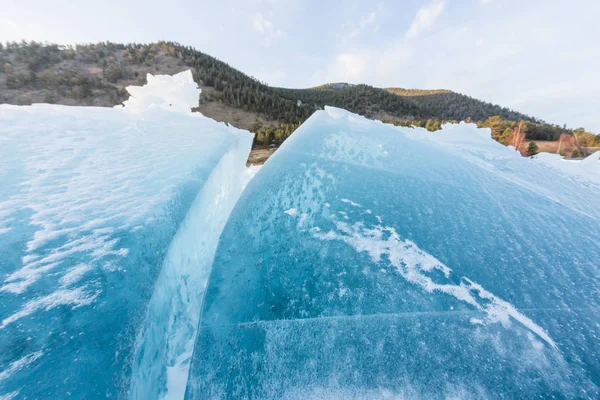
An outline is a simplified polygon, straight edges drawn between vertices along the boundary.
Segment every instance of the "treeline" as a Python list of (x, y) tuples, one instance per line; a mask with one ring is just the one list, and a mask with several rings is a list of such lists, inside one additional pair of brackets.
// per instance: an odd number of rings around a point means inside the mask
[[(493, 116), (483, 121), (476, 121), (477, 126), (481, 128), (490, 128), (492, 138), (505, 145), (510, 145), (520, 148), (528, 141), (528, 145), (523, 151), (528, 155), (537, 154), (538, 148), (534, 141), (559, 141), (558, 151), (562, 156), (584, 157), (590, 154), (590, 149), (600, 148), (600, 134), (595, 134), (588, 132), (583, 128), (573, 129), (543, 123), (526, 121), (511, 121), (498, 116)], [(433, 132), (439, 130), (444, 123), (457, 123), (457, 120), (439, 120), (429, 119), (427, 120), (397, 121), (383, 121), (398, 126), (410, 126), (421, 127)], [(466, 122), (474, 122), (467, 118)]]
[(257, 122), (250, 130), (255, 133), (254, 145), (264, 146), (273, 145), (280, 146), (299, 126), (299, 124), (280, 124), (277, 126), (265, 126)]
[(456, 123), (459, 121), (453, 120), (442, 120), (429, 119), (425, 120), (421, 120), (401, 121), (388, 120), (382, 121), (396, 126), (413, 127), (419, 127), (424, 128), (432, 132), (440, 130), (442, 125), (446, 123)]
[(386, 88), (387, 91), (394, 94), (407, 97), (422, 96), (426, 96), (440, 94), (446, 94), (453, 93), (452, 91), (444, 89), (415, 89), (393, 88)]
[[(370, 117), (390, 117), (409, 120), (415, 119), (462, 120), (470, 117), (474, 120), (483, 120), (496, 114), (511, 120), (535, 120), (516, 112), (445, 90), (424, 91), (420, 90), (390, 89), (386, 90), (365, 85), (329, 84), (313, 89), (293, 89), (273, 88), (213, 57), (189, 47), (172, 42), (161, 42), (149, 44), (118, 44), (109, 42), (72, 46), (44, 45), (34, 42), (8, 43), (0, 51), (0, 64), (4, 64), (8, 88), (33, 87), (63, 88), (67, 96), (78, 99), (84, 99), (93, 95), (96, 89), (112, 92), (111, 100), (115, 105), (124, 100), (125, 92), (116, 84), (123, 81), (143, 84), (144, 77), (138, 75), (139, 67), (158, 65), (161, 57), (166, 56), (179, 65), (191, 68), (198, 84), (215, 88), (215, 100), (234, 107), (261, 114), (267, 118), (287, 124), (297, 124), (325, 105), (337, 106)], [(66, 68), (53, 69), (53, 65), (70, 60), (85, 65), (95, 64), (102, 69), (102, 74), (93, 75), (88, 72), (73, 73)], [(8, 60), (11, 54), (15, 54), (14, 61), (26, 66), (26, 70), (16, 71)]]
[(294, 101), (299, 101), (300, 106), (314, 110), (321, 109), (326, 105), (343, 108), (352, 112), (369, 117), (382, 113), (405, 118), (426, 117), (430, 115), (425, 113), (414, 102), (392, 94), (384, 90), (366, 85), (356, 85), (340, 90), (306, 89), (295, 89), (275, 88), (274, 91), (281, 97)]
[[(44, 102), (49, 103), (55, 103), (61, 97), (73, 99), (78, 103), (89, 104), (88, 100), (98, 95), (107, 95), (113, 105), (118, 104), (127, 98), (127, 92), (123, 87), (116, 84), (118, 80), (124, 77), (128, 77), (127, 70), (110, 55), (109, 45), (104, 44), (79, 46), (60, 46), (52, 44), (43, 44), (35, 42), (9, 42), (5, 44), (0, 43), (0, 74), (4, 74), (4, 81), (6, 89), (18, 90), (29, 89), (45, 91)], [(86, 65), (87, 63), (102, 66), (102, 74), (98, 75), (83, 71), (74, 65)], [(29, 100), (16, 97), (16, 104), (30, 104)], [(139, 77), (135, 74), (138, 84), (145, 84), (145, 77)], [(66, 65), (74, 68), (52, 68), (58, 65)], [(0, 97), (0, 101), (7, 100)], [(128, 74), (133, 77), (135, 73)]]
[(549, 124), (515, 111), (446, 90), (426, 90), (391, 88), (381, 89), (366, 85), (352, 85), (344, 83), (327, 84), (311, 89), (288, 89), (271, 87), (215, 58), (191, 47), (172, 42), (162, 42), (147, 44), (118, 44), (109, 42), (72, 46), (62, 46), (32, 42), (0, 44), (0, 83), (8, 90), (0, 92), (0, 102), (23, 104), (32, 101), (25, 97), (7, 97), (23, 93), (30, 89), (44, 94), (42, 101), (50, 103), (67, 98), (76, 104), (97, 104), (98, 99), (104, 99), (100, 105), (116, 105), (127, 99), (126, 85), (145, 84), (145, 72), (160, 73), (165, 69), (167, 73), (190, 68), (197, 83), (201, 86), (215, 88), (201, 96), (201, 101), (215, 101), (256, 114), (262, 119), (270, 120), (270, 124), (253, 126), (257, 144), (280, 143), (315, 111), (326, 105), (336, 106), (368, 117), (386, 120), (397, 125), (414, 125), (437, 131), (443, 122), (476, 121), (479, 126), (491, 128), (494, 139), (506, 144), (517, 126), (523, 121), (523, 134), (527, 140), (559, 140), (563, 135), (574, 136), (591, 147), (599, 141), (598, 137), (580, 129), (575, 131)]
[(507, 108), (479, 100), (473, 98), (462, 94), (449, 91), (440, 90), (426, 91), (387, 89), (393, 92), (410, 99), (416, 103), (430, 115), (435, 116), (436, 119), (447, 120), (463, 120), (470, 119), (474, 121), (481, 121), (493, 116), (500, 116), (505, 119), (515, 121), (543, 122), (534, 118)]
[[(118, 104), (126, 99), (125, 85), (133, 83), (141, 84), (145, 82), (145, 74), (139, 74), (140, 67), (158, 66), (152, 73), (160, 73), (159, 63), (160, 57), (167, 57), (180, 66), (192, 69), (194, 78), (200, 85), (215, 87), (217, 100), (231, 106), (262, 114), (268, 118), (287, 123), (297, 123), (306, 119), (314, 110), (298, 106), (297, 102), (279, 96), (267, 85), (231, 67), (225, 63), (192, 48), (169, 42), (162, 42), (150, 44), (119, 44), (108, 42), (95, 44), (71, 46), (43, 45), (35, 42), (9, 43), (0, 46), (0, 73), (5, 73), (7, 89), (50, 89), (57, 94), (80, 100), (91, 97), (95, 89), (106, 89), (105, 93), (112, 91), (111, 103)], [(102, 74), (93, 74), (88, 71), (91, 64), (102, 69)], [(61, 68), (52, 68), (60, 64)]]
[(521, 124), (522, 133), (527, 140), (559, 141), (564, 136), (570, 136), (575, 140), (577, 147), (583, 149), (591, 147), (600, 147), (600, 134), (596, 135), (587, 131), (583, 128), (573, 129), (542, 123), (523, 121), (518, 122), (514, 121), (506, 120), (499, 116), (494, 116), (483, 121), (477, 122), (478, 126), (490, 128), (494, 139), (506, 145), (509, 145), (515, 130)]

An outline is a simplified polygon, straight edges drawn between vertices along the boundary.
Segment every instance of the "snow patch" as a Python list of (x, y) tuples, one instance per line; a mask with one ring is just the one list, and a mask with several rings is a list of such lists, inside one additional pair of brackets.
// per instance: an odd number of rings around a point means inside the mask
[(74, 289), (63, 289), (55, 291), (49, 295), (37, 298), (26, 303), (21, 310), (2, 320), (0, 325), (0, 329), (4, 328), (8, 325), (39, 310), (48, 311), (60, 306), (69, 306), (73, 309), (92, 304), (99, 294), (98, 292), (87, 293), (82, 287)]
[(7, 368), (0, 372), (0, 381), (4, 380), (9, 377), (15, 372), (27, 366), (32, 363), (38, 359), (43, 355), (43, 351), (37, 351), (22, 357), (12, 362)]
[[(349, 204), (355, 207), (362, 207), (359, 204), (352, 201), (348, 199), (342, 197), (341, 202)], [(369, 211), (371, 210), (367, 210), (367, 212)]]
[[(335, 240), (342, 241), (353, 247), (358, 252), (366, 252), (375, 263), (379, 263), (382, 259), (386, 259), (404, 279), (420, 287), (428, 293), (439, 292), (452, 296), (485, 313), (487, 322), (494, 323), (499, 322), (505, 327), (510, 327), (511, 317), (554, 348), (558, 347), (546, 331), (520, 312), (511, 304), (497, 297), (478, 284), (465, 277), (459, 278), (460, 284), (454, 284), (450, 279), (452, 270), (434, 257), (421, 249), (412, 241), (401, 238), (393, 227), (378, 225), (371, 227), (367, 227), (361, 222), (351, 224), (332, 218), (337, 230), (331, 230), (326, 233), (313, 232), (313, 236), (318, 239), (331, 241)], [(435, 270), (440, 271), (450, 283), (439, 283), (427, 274)], [(471, 320), (472, 323), (478, 323), (478, 320)]]
[(125, 89), (130, 93), (130, 98), (123, 103), (125, 110), (132, 113), (153, 112), (159, 110), (163, 110), (181, 113), (190, 113), (192, 107), (198, 107), (201, 90), (194, 81), (191, 70), (187, 70), (171, 76), (169, 75), (157, 75), (147, 74), (147, 83), (142, 86), (129, 86)]
[(568, 160), (557, 154), (543, 153), (538, 154), (533, 158), (534, 162), (542, 164), (564, 174), (566, 174), (580, 181), (600, 185), (600, 151), (598, 151), (582, 160)]
[(71, 285), (79, 281), (86, 273), (92, 269), (90, 265), (81, 263), (71, 268), (64, 274), (60, 280), (61, 284), (65, 286)]

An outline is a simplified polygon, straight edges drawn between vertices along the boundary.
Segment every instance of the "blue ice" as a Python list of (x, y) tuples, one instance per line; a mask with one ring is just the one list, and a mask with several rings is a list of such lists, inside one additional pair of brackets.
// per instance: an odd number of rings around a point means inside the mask
[(129, 89), (133, 97), (117, 109), (39, 105), (24, 107), (0, 105), (0, 317), (0, 398), (73, 399), (122, 398), (137, 394), (137, 398), (156, 398), (168, 390), (170, 368), (175, 368), (184, 386), (199, 315), (205, 269), (210, 267), (220, 230), (241, 190), (240, 178), (250, 147), (253, 135), (189, 112), (198, 102), (199, 91), (189, 71), (173, 76), (148, 76), (148, 86)]
[(490, 139), (490, 131), (468, 124), (448, 125), (434, 134), (421, 129), (399, 128), (368, 120), (337, 108), (316, 112), (274, 154), (242, 194), (222, 231), (207, 288), (186, 391), (186, 399), (463, 398), (598, 398), (600, 394), (600, 191), (598, 156), (577, 167), (555, 157), (526, 158)]

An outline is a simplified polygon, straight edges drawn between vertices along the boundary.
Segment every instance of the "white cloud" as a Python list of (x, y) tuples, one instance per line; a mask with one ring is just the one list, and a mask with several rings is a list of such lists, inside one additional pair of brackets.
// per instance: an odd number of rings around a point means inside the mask
[(378, 15), (383, 9), (383, 3), (379, 3), (375, 9), (367, 14), (363, 15), (360, 20), (357, 26), (347, 35), (346, 39), (349, 40), (354, 38), (358, 36), (369, 27), (373, 26), (373, 31), (378, 31), (380, 26), (376, 23)]
[(261, 33), (264, 33), (273, 29), (273, 25), (271, 21), (264, 18), (261, 13), (258, 13), (253, 16), (252, 20), (252, 24), (255, 30)]
[(406, 38), (413, 38), (419, 36), (422, 32), (430, 29), (434, 24), (445, 8), (445, 0), (436, 0), (431, 3), (423, 7), (418, 10), (410, 27), (406, 34)]
[(262, 66), (253, 76), (263, 82), (267, 82), (273, 86), (285, 86), (286, 82), (287, 75), (285, 71), (278, 68), (271, 64), (267, 64)]
[(367, 69), (369, 62), (369, 58), (367, 54), (347, 53), (341, 53), (336, 56), (335, 61), (331, 68), (330, 76), (336, 77), (336, 80), (355, 82), (359, 81)]
[(267, 19), (260, 13), (256, 13), (251, 19), (252, 27), (258, 32), (265, 37), (265, 44), (270, 45), (273, 41), (278, 39), (283, 36), (283, 31), (275, 28), (271, 20)]
[(0, 16), (0, 32), (2, 31), (2, 27), (6, 28), (9, 30), (14, 30), (14, 28), (17, 28), (17, 24), (12, 20), (6, 17)]
[(412, 50), (403, 43), (399, 43), (386, 49), (379, 58), (376, 70), (377, 78), (384, 82), (389, 81), (389, 77), (399, 75), (399, 71), (403, 64), (404, 64), (411, 58)]
[(373, 11), (369, 13), (369, 14), (362, 17), (357, 27), (350, 32), (348, 36), (348, 40), (354, 38), (364, 31), (366, 28), (374, 24), (376, 20), (377, 15), (375, 11)]

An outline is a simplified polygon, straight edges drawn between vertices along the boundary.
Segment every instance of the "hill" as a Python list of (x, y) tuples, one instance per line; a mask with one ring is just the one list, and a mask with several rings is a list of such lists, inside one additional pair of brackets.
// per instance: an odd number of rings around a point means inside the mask
[(433, 90), (405, 89), (397, 88), (386, 88), (388, 92), (410, 99), (419, 105), (419, 107), (438, 119), (447, 120), (463, 120), (469, 118), (474, 121), (484, 120), (492, 116), (501, 116), (505, 119), (513, 121), (517, 121), (522, 120), (530, 122), (543, 122), (536, 119), (510, 109), (486, 102), (458, 93), (443, 89)]
[(321, 85), (312, 88), (310, 89), (317, 90), (332, 90), (334, 91), (347, 89), (352, 87), (356, 85), (344, 82), (338, 82), (336, 83), (329, 83)]
[(443, 121), (475, 120), (482, 126), (493, 126), (499, 138), (509, 128), (513, 130), (518, 121), (526, 121), (525, 134), (528, 139), (556, 140), (563, 134), (572, 135), (573, 131), (551, 125), (515, 111), (447, 90), (426, 90), (391, 88), (383, 89), (361, 84), (331, 83), (308, 89), (291, 89), (271, 87), (215, 58), (190, 47), (170, 42), (161, 42), (149, 44), (118, 44), (109, 42), (72, 46), (21, 42), (0, 44), (0, 103), (25, 104), (40, 102), (73, 105), (108, 106), (119, 104), (127, 98), (126, 85), (144, 85), (146, 73), (170, 75), (190, 68), (202, 92), (198, 110), (209, 117), (256, 132), (256, 146), (281, 143), (293, 130), (316, 110), (328, 105), (340, 107), (365, 116), (400, 125), (414, 125), (437, 129)]

